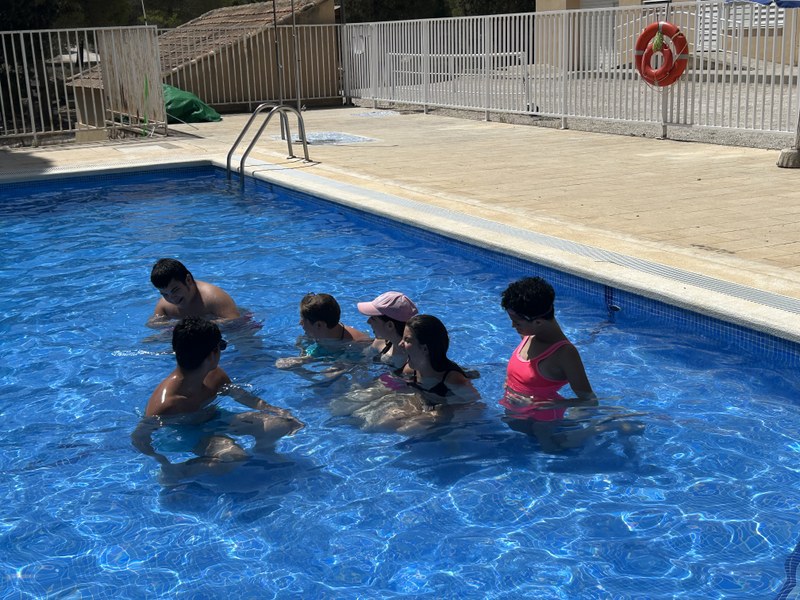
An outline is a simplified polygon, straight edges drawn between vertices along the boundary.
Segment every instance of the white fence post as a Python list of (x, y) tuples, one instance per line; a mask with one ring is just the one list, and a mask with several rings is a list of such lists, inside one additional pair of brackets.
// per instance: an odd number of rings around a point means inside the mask
[(568, 11), (561, 14), (562, 26), (562, 37), (561, 41), (562, 47), (561, 57), (562, 61), (562, 88), (561, 129), (568, 129), (567, 115), (570, 109), (568, 93), (569, 92), (570, 52), (573, 43), (572, 38), (572, 32), (569, 26), (570, 19)]
[(484, 117), (486, 121), (490, 121), (490, 114), (489, 110), (490, 104), (490, 53), (490, 17), (484, 15), (483, 20), (483, 55), (484, 67), (483, 71), (484, 77)]
[(370, 67), (370, 76), (372, 80), (372, 92), (373, 108), (377, 110), (377, 88), (379, 75), (380, 75), (378, 67), (379, 55), (378, 38), (379, 24), (370, 24), (369, 28), (370, 36), (370, 51), (369, 55)]
[(432, 59), (430, 33), (430, 21), (424, 21), (421, 23), (422, 29), (422, 40), (423, 82), (423, 111), (426, 115), (428, 111), (428, 104), (430, 95), (431, 77), (431, 67)]

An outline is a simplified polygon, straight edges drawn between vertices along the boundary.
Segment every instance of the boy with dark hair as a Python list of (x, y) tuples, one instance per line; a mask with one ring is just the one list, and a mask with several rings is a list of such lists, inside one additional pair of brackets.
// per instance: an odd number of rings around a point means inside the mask
[(224, 370), (218, 366), (221, 352), (227, 347), (216, 324), (201, 318), (191, 317), (183, 319), (173, 330), (172, 344), (177, 364), (175, 369), (156, 389), (151, 396), (146, 408), (145, 416), (165, 416), (195, 412), (206, 406), (217, 396), (223, 385), (229, 384), (230, 380)]
[[(243, 435), (252, 435), (256, 441), (254, 450), (258, 452), (271, 451), (275, 441), (300, 429), (304, 425), (285, 410), (275, 408), (241, 388), (232, 384), (230, 378), (219, 365), (220, 354), (227, 346), (216, 324), (201, 318), (191, 317), (182, 320), (173, 330), (172, 340), (177, 366), (155, 389), (146, 406), (145, 417), (131, 436), (134, 444), (143, 453), (154, 457), (164, 466), (174, 466), (152, 447), (152, 432), (167, 423), (170, 417), (183, 417), (179, 424), (196, 424), (211, 421), (219, 413), (213, 402), (220, 393), (225, 393), (254, 412), (232, 414), (224, 425), (225, 432)], [(193, 450), (203, 460), (200, 466), (213, 467), (219, 464), (240, 461), (248, 456), (230, 437), (206, 431), (207, 435), (203, 436)], [(199, 466), (195, 459), (193, 467)]]
[(341, 312), (340, 306), (334, 297), (326, 293), (319, 294), (309, 293), (300, 302), (300, 323), (306, 335), (318, 343), (327, 341), (346, 342), (363, 342), (371, 339), (368, 335), (350, 326), (346, 326), (340, 322)]
[(308, 293), (302, 299), (300, 303), (301, 326), (311, 328), (315, 327), (320, 331), (314, 331), (314, 336), (309, 333), (309, 337), (318, 337), (326, 339), (340, 339), (348, 341), (354, 339), (353, 331), (358, 338), (358, 331), (340, 324), (341, 310), (340, 306), (334, 297), (328, 294)]
[[(351, 349), (353, 344), (363, 344), (372, 340), (368, 335), (350, 326), (346, 326), (340, 322), (341, 314), (340, 306), (334, 297), (328, 294), (309, 293), (304, 296), (300, 303), (300, 324), (305, 334), (312, 342), (299, 357), (283, 358), (277, 360), (275, 365), (279, 368), (289, 368), (301, 365), (315, 358), (328, 357), (332, 358), (339, 357)], [(359, 352), (359, 357), (363, 349), (363, 345)]]
[(156, 324), (160, 321), (192, 316), (223, 320), (238, 318), (240, 314), (233, 299), (219, 287), (206, 282), (196, 280), (188, 270), (180, 261), (168, 257), (157, 260), (151, 271), (151, 283), (158, 289), (162, 296), (156, 306), (154, 314), (149, 323)]

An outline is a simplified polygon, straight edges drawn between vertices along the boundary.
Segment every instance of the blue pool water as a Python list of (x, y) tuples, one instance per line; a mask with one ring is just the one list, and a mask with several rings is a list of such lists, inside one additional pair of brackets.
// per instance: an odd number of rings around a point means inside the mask
[[(176, 173), (0, 187), (1, 311), (0, 415), (3, 419), (0, 460), (5, 492), (0, 514), (0, 598), (271, 598), (467, 597), (482, 598), (772, 598), (786, 585), (791, 553), (800, 538), (797, 511), (800, 500), (800, 408), (793, 350), (765, 357), (730, 336), (710, 336), (664, 310), (641, 310), (650, 304), (511, 259), (497, 257), (293, 194), (275, 195), (267, 184), (249, 185), (244, 195), (215, 171), (191, 170)], [(222, 285), (263, 327), (229, 332), (222, 365), (235, 380), (273, 404), (291, 409), (308, 426), (278, 444), (276, 457), (251, 460), (233, 473), (162, 486), (156, 462), (133, 449), (129, 439), (152, 389), (174, 366), (165, 336), (144, 326), (158, 298), (148, 279), (151, 264), (162, 255), (181, 258), (198, 278)], [(487, 408), (418, 436), (362, 432), (353, 421), (331, 414), (330, 401), (376, 375), (376, 367), (359, 367), (340, 378), (304, 377), (274, 368), (275, 359), (296, 354), (297, 301), (308, 291), (333, 293), (343, 306), (343, 322), (369, 330), (354, 304), (390, 289), (401, 289), (450, 328), (452, 358), (483, 373), (476, 383)], [(541, 273), (556, 283), (558, 317), (582, 353), (590, 378), (604, 405), (644, 413), (645, 435), (627, 438), (609, 434), (561, 455), (542, 454), (535, 442), (505, 427), (498, 404), (506, 360), (518, 340), (499, 304), (499, 294), (511, 279)], [(609, 314), (609, 299), (624, 309)]]

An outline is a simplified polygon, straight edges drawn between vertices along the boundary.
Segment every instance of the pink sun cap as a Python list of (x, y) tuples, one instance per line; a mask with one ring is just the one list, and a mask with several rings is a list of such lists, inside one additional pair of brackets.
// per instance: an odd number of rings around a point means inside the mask
[(378, 316), (382, 315), (398, 321), (405, 322), (418, 313), (417, 306), (406, 296), (400, 292), (390, 291), (380, 295), (372, 301), (368, 302), (359, 302), (357, 305), (358, 311), (365, 315), (372, 316)]

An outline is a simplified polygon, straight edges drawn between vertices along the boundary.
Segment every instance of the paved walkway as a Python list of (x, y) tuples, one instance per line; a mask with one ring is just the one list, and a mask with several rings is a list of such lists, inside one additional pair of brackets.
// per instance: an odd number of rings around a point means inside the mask
[[(800, 302), (800, 171), (776, 167), (779, 152), (763, 150), (587, 133), (355, 107), (305, 111), (306, 129), (312, 138), (326, 132), (368, 137), (370, 141), (308, 147), (315, 165), (286, 159), (285, 142), (276, 139), (277, 124), (267, 132), (252, 158), (272, 163), (272, 172), (301, 172), (387, 194), (581, 245), (691, 274)], [(174, 136), (160, 140), (9, 151), (0, 149), (0, 180), (41, 172), (53, 173), (76, 167), (94, 167), (224, 157), (248, 116), (230, 114), (222, 122), (173, 127)], [(719, 299), (680, 280), (654, 282), (610, 267), (612, 281), (638, 279), (638, 288), (662, 287), (666, 296), (686, 294), (711, 303), (727, 303), (724, 292)], [(768, 327), (793, 330), (789, 337), (800, 339), (797, 312), (770, 309), (762, 315)], [(584, 260), (586, 272), (608, 268), (603, 255)], [(753, 307), (736, 302), (722, 312), (750, 312)], [(530, 247), (528, 255), (546, 254), (542, 247)], [(526, 245), (517, 238), (509, 238), (508, 244)]]

